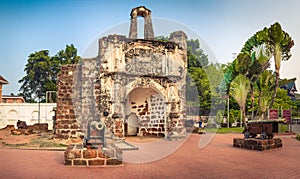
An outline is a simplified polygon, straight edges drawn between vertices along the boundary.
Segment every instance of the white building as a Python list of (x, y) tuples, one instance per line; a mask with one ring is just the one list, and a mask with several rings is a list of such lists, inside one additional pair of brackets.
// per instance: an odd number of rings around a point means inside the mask
[(0, 128), (4, 128), (8, 125), (13, 125), (17, 127), (16, 125), (18, 120), (25, 121), (27, 125), (32, 125), (39, 122), (42, 123), (48, 123), (48, 129), (51, 130), (53, 129), (53, 121), (52, 119), (55, 114), (55, 112), (52, 108), (56, 107), (56, 103), (40, 103), (40, 116), (39, 113), (39, 104), (37, 103), (0, 103)]

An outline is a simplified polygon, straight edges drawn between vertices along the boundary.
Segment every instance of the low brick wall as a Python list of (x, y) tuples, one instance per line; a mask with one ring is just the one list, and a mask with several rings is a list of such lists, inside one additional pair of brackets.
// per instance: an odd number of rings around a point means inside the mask
[(70, 145), (67, 149), (64, 154), (65, 160), (65, 165), (76, 166), (99, 166), (114, 165), (118, 165), (122, 164), (122, 151), (112, 149), (108, 148), (90, 149), (84, 148), (83, 145)]
[(245, 139), (246, 138), (234, 138), (233, 141), (233, 147), (241, 148), (246, 149), (262, 151), (272, 149), (279, 148), (283, 146), (282, 141), (280, 138), (266, 139), (265, 140), (249, 138)]

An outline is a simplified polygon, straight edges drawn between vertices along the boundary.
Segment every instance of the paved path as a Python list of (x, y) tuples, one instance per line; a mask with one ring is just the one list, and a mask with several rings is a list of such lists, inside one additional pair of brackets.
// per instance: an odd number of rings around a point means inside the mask
[(283, 148), (276, 149), (262, 152), (245, 150), (232, 147), (232, 138), (242, 136), (239, 134), (216, 135), (211, 143), (206, 147), (202, 149), (198, 147), (200, 135), (192, 134), (185, 144), (174, 153), (160, 160), (152, 162), (140, 164), (124, 163), (124, 166), (112, 167), (71, 167), (63, 165), (64, 158), (63, 152), (47, 151), (15, 150), (11, 149), (0, 149), (0, 178), (67, 178), (186, 178), (184, 179), (193, 178), (300, 178), (300, 142), (288, 136), (282, 136), (283, 142)]
[(292, 127), (292, 131), (296, 133), (300, 133), (300, 124), (293, 124)]

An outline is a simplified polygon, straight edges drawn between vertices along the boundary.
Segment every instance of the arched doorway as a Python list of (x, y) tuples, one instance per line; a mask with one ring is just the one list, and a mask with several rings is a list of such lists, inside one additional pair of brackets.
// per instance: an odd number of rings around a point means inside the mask
[(163, 97), (157, 90), (150, 87), (142, 88), (144, 87), (137, 87), (132, 90), (128, 95), (126, 100), (125, 113), (127, 117), (125, 123), (125, 131), (127, 131), (127, 135), (137, 135), (154, 134), (164, 136), (165, 127), (166, 123), (166, 118), (165, 101)]
[(127, 135), (130, 136), (136, 136), (138, 133), (138, 124), (139, 120), (138, 122), (138, 117), (135, 113), (131, 113), (128, 118), (127, 121)]

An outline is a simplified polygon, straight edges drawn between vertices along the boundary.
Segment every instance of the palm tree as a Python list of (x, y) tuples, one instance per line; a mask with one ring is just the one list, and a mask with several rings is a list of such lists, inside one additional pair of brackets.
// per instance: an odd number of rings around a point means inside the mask
[(294, 44), (294, 43), (289, 34), (282, 30), (281, 25), (277, 22), (276, 22), (269, 28), (264, 28), (263, 30), (259, 31), (250, 38), (247, 41), (244, 45), (243, 50), (242, 48), (241, 52), (249, 53), (250, 54), (253, 50), (256, 47), (262, 44), (265, 44), (267, 48), (270, 52), (274, 58), (275, 64), (275, 69), (276, 75), (275, 82), (275, 86), (270, 107), (271, 108), (272, 108), (276, 95), (279, 82), (280, 71), (281, 63), (282, 60), (287, 60), (291, 57), (290, 50)]
[(253, 59), (251, 64), (249, 67), (247, 76), (250, 81), (250, 88), (251, 104), (252, 110), (251, 119), (254, 119), (254, 86), (255, 86), (257, 81), (260, 77), (263, 72), (270, 66), (270, 62), (269, 62), (271, 57), (268, 52), (264, 44), (262, 44), (254, 48), (252, 54), (252, 59)]
[(268, 37), (265, 42), (268, 48), (272, 54), (274, 58), (275, 64), (275, 75), (276, 73), (275, 82), (275, 86), (270, 107), (271, 108), (273, 107), (274, 101), (276, 97), (277, 89), (279, 85), (280, 69), (282, 60), (287, 60), (291, 57), (290, 50), (294, 44), (294, 43), (289, 34), (282, 30), (281, 25), (277, 22), (276, 21), (268, 30)]
[(273, 82), (275, 78), (275, 74), (270, 71), (264, 71), (260, 76), (258, 80), (257, 81), (257, 85), (259, 92), (258, 105), (258, 109), (256, 113), (256, 117), (257, 116), (259, 109), (262, 113), (262, 119), (264, 119), (266, 110), (267, 110), (272, 97), (272, 94), (269, 92), (274, 90), (274, 84)]
[(239, 74), (234, 80), (233, 80), (230, 86), (230, 92), (231, 94), (238, 104), (242, 113), (242, 116), (245, 129), (246, 128), (245, 113), (245, 105), (248, 93), (250, 89), (250, 82), (248, 78), (244, 75)]

